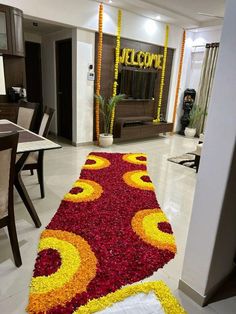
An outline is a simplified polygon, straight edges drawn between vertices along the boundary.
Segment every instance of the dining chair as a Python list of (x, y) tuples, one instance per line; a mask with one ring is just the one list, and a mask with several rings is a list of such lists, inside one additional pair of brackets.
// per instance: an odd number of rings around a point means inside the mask
[[(37, 172), (39, 184), (40, 186), (41, 198), (45, 198), (44, 180), (43, 169), (44, 151), (39, 151), (41, 152), (34, 152), (30, 154), (24, 166), (23, 170), (30, 170), (32, 175), (34, 170), (38, 171)], [(40, 126), (38, 134), (46, 138), (47, 138), (49, 131), (50, 126), (55, 110), (51, 108), (47, 107), (45, 107), (42, 120)]]
[(16, 152), (18, 141), (19, 133), (6, 133), (0, 135), (0, 192), (0, 228), (7, 226), (11, 245), (13, 253), (15, 264), (19, 268), (22, 264), (21, 257), (19, 247), (16, 230), (15, 221), (14, 208), (13, 189), (15, 170), (15, 166)]
[(35, 131), (35, 124), (37, 116), (38, 109), (39, 105), (37, 103), (33, 103), (22, 101), (19, 103), (19, 107), (17, 120), (17, 124), (22, 127), (29, 130)]

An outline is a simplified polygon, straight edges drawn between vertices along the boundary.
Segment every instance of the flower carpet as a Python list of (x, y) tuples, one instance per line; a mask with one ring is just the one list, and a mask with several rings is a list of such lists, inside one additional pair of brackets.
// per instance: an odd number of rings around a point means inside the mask
[[(78, 179), (69, 193), (65, 195), (54, 217), (41, 235), (38, 252), (30, 288), (29, 304), (26, 310), (30, 313), (64, 314), (93, 313), (120, 299), (124, 286), (135, 283), (149, 276), (174, 258), (176, 251), (175, 241), (171, 226), (158, 204), (154, 191), (154, 187), (148, 175), (146, 166), (147, 160), (145, 154), (130, 154), (100, 153), (96, 152), (89, 155)], [(157, 296), (159, 287), (161, 297), (161, 287), (156, 285), (154, 290)], [(176, 313), (167, 311), (164, 313)]]

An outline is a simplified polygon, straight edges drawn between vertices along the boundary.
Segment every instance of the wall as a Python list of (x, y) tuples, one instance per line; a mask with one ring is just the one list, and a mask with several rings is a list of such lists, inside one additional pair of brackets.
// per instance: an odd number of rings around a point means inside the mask
[(212, 29), (207, 28), (206, 30), (202, 29), (198, 31), (186, 31), (186, 41), (184, 59), (183, 67), (182, 74), (183, 72), (179, 94), (179, 99), (178, 104), (176, 121), (175, 130), (178, 131), (181, 127), (180, 120), (182, 116), (183, 112), (182, 107), (183, 97), (185, 89), (192, 88), (198, 91), (198, 89), (203, 61), (205, 49), (205, 43), (220, 42), (222, 27), (215, 27)]
[(236, 216), (235, 205), (236, 201), (235, 186), (236, 175), (235, 170), (236, 110), (234, 93), (236, 84), (236, 65), (235, 61), (236, 38), (234, 32), (236, 25), (235, 15), (236, 13), (236, 2), (233, 0), (228, 0), (226, 8), (225, 24), (224, 24), (215, 79), (213, 88), (211, 101), (209, 109), (208, 120), (201, 159), (200, 167), (198, 175), (195, 195), (189, 231), (181, 280), (182, 288), (187, 291), (186, 287), (190, 287), (192, 291), (196, 292), (200, 300), (204, 300), (230, 272), (233, 266), (233, 260), (236, 250), (236, 230), (235, 226)]
[[(46, 20), (68, 25), (81, 29), (81, 28), (88, 31), (87, 35), (84, 33), (82, 42), (87, 43), (86, 35), (90, 44), (91, 38), (91, 31), (97, 31), (98, 17), (98, 3), (93, 1), (75, 0), (70, 0), (70, 5), (66, 6), (64, 0), (54, 0), (50, 1), (44, 0), (39, 1), (35, 0), (1, 0), (3, 4), (11, 5), (19, 8), (23, 10), (25, 16)], [(123, 23), (121, 36), (130, 39), (138, 40), (163, 46), (165, 34), (165, 24), (134, 14), (130, 12), (123, 11)], [(182, 29), (177, 26), (171, 25), (170, 29), (169, 46), (175, 49), (169, 99), (168, 106), (167, 120), (171, 123), (173, 114), (173, 106), (175, 98), (176, 82), (177, 77), (181, 42), (182, 38)], [(113, 7), (104, 5), (104, 33), (116, 35), (117, 9)], [(83, 129), (92, 129), (93, 117), (88, 115), (92, 113), (92, 109), (93, 103), (87, 103), (88, 112), (85, 126), (83, 120), (79, 121), (81, 116), (78, 117), (78, 126)], [(49, 53), (51, 62), (47, 61), (51, 78), (53, 77), (52, 72), (52, 54)], [(92, 100), (92, 89), (90, 85), (86, 87), (88, 99)], [(52, 103), (54, 96), (49, 94), (49, 89), (45, 83), (46, 88), (45, 95), (48, 95), (48, 100)], [(78, 144), (84, 137), (82, 134), (81, 137), (74, 140)], [(78, 73), (78, 77), (84, 77), (83, 73)], [(75, 92), (79, 98), (78, 89)], [(79, 48), (86, 49), (84, 45)], [(81, 90), (80, 83), (77, 87)], [(47, 80), (47, 83), (54, 84)], [(78, 72), (81, 70), (78, 66)], [(77, 99), (76, 103), (80, 105)], [(87, 134), (85, 139), (88, 139)], [(82, 95), (84, 99), (85, 94)], [(89, 140), (91, 142), (92, 136)]]
[(93, 99), (94, 91), (94, 81), (87, 81), (88, 68), (90, 64), (94, 65), (95, 53), (95, 33), (77, 29), (76, 32), (76, 41), (77, 69), (78, 69), (77, 74), (76, 86), (77, 100), (76, 105), (77, 111), (76, 115), (77, 119), (76, 143), (92, 142), (93, 138), (93, 107), (94, 97)]
[(27, 32), (24, 32), (24, 40), (26, 41), (38, 43), (42, 43), (42, 37), (41, 35), (29, 32), (25, 31)]
[(187, 86), (187, 87), (196, 89), (197, 91), (199, 83), (202, 65), (204, 57), (205, 47), (206, 43), (220, 42), (221, 33), (222, 31), (222, 27), (216, 27), (212, 29), (205, 29), (207, 30), (202, 29), (198, 31), (192, 32), (188, 32), (188, 39), (190, 46), (191, 44), (190, 66), (189, 71), (188, 80), (186, 80)]
[(189, 83), (190, 88), (194, 88), (194, 89), (198, 90), (199, 81), (200, 81), (201, 70), (203, 62), (205, 49), (204, 47), (198, 47), (201, 46), (205, 46), (206, 44), (207, 43), (220, 42), (220, 40), (222, 29), (221, 27), (217, 27), (210, 30), (208, 29), (204, 31), (204, 30), (199, 31), (194, 33), (192, 45), (191, 63), (190, 74), (191, 72), (190, 78), (188, 83)]

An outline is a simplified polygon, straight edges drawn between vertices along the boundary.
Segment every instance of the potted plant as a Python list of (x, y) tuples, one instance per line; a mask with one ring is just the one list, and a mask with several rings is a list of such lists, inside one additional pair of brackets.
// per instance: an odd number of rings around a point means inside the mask
[(206, 113), (203, 108), (194, 104), (190, 113), (189, 119), (189, 123), (188, 127), (186, 127), (184, 132), (186, 137), (190, 138), (194, 138), (196, 134), (197, 127), (198, 127), (200, 122), (203, 115), (206, 115)]
[(111, 97), (107, 102), (105, 98), (99, 95), (95, 95), (95, 98), (98, 99), (100, 106), (100, 112), (102, 116), (103, 120), (103, 125), (104, 133), (100, 134), (99, 138), (99, 142), (100, 146), (104, 147), (108, 147), (112, 145), (113, 143), (113, 134), (110, 133), (111, 119), (113, 110), (119, 102), (125, 98), (125, 95), (120, 94), (112, 97)]

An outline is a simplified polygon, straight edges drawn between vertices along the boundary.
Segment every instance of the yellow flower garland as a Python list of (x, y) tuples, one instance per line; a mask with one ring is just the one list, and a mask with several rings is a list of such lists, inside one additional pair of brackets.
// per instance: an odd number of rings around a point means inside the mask
[[(97, 62), (96, 81), (96, 95), (100, 95), (101, 81), (101, 71), (102, 59), (103, 39), (103, 6), (104, 5), (100, 4), (99, 9), (99, 26), (98, 24), (99, 32), (98, 47)], [(98, 141), (99, 139), (100, 128), (99, 123), (100, 125), (99, 117), (100, 113), (99, 106), (99, 102), (97, 98), (96, 101), (96, 106), (95, 110), (96, 114), (95, 113), (96, 119), (96, 137)]]
[(153, 291), (160, 302), (164, 310), (165, 314), (188, 314), (182, 307), (177, 300), (172, 294), (168, 287), (161, 281), (156, 282), (149, 282), (125, 287), (120, 289), (113, 293), (111, 293), (106, 296), (96, 299), (90, 301), (85, 305), (76, 310), (73, 314), (88, 314), (97, 312), (103, 310), (108, 307), (112, 306), (114, 303), (122, 301), (131, 296), (136, 294), (143, 293), (148, 294)]
[[(122, 11), (120, 10), (118, 10), (118, 15), (117, 30), (116, 49), (115, 63), (114, 72), (114, 77), (113, 92), (113, 96), (116, 96), (117, 94), (118, 81), (119, 69), (120, 50), (121, 42), (121, 31), (122, 15)], [(112, 113), (110, 129), (110, 132), (112, 135), (113, 131), (115, 115), (115, 108), (114, 108)]]
[(162, 105), (163, 93), (165, 83), (165, 79), (166, 65), (168, 49), (169, 33), (169, 25), (166, 25), (166, 32), (165, 36), (164, 53), (162, 70), (160, 86), (160, 92), (158, 101), (157, 112), (157, 118), (152, 122), (156, 122), (156, 123), (160, 122), (161, 106)]
[(186, 35), (186, 31), (184, 30), (182, 39), (182, 43), (180, 56), (180, 60), (178, 74), (177, 84), (176, 89), (175, 100), (173, 116), (173, 129), (174, 129), (176, 117), (178, 103), (179, 97), (179, 91), (181, 82), (182, 72), (183, 64), (185, 49)]

